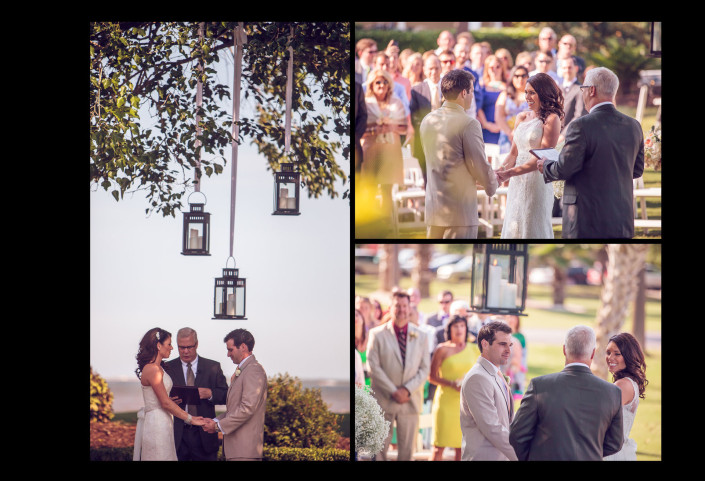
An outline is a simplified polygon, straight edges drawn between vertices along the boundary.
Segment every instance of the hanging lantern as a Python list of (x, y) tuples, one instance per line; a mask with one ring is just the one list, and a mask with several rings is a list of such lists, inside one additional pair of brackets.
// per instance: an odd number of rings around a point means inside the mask
[(473, 248), (473, 254), (471, 284), (471, 307), (473, 311), (483, 314), (516, 315), (524, 315), (527, 288), (528, 256), (528, 244), (476, 244)]
[(223, 276), (215, 278), (214, 295), (214, 319), (246, 319), (245, 315), (246, 295), (246, 279), (239, 277), (239, 269), (235, 268), (228, 268), (226, 263), (226, 268), (223, 268)]
[[(182, 240), (182, 255), (192, 255), (209, 256), (210, 234), (210, 213), (204, 212), (205, 201), (202, 203), (189, 203), (190, 211), (184, 213)], [(201, 193), (205, 197), (205, 195)]]
[(300, 215), (299, 209), (300, 185), (300, 172), (295, 171), (294, 163), (281, 163), (281, 172), (275, 172), (274, 207), (274, 211), (271, 215)]

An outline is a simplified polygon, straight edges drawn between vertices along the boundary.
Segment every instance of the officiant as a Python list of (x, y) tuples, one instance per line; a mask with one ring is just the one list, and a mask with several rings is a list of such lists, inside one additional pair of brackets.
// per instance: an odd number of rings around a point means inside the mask
[[(176, 337), (179, 354), (179, 358), (166, 362), (166, 371), (172, 379), (175, 387), (180, 386), (194, 386), (198, 388), (200, 403), (184, 404), (181, 399), (172, 397), (182, 408), (194, 416), (202, 416), (210, 419), (215, 417), (215, 404), (225, 404), (228, 386), (219, 362), (204, 358), (197, 354), (198, 341), (196, 330), (186, 327), (179, 330)], [(174, 439), (178, 461), (216, 461), (220, 444), (217, 433), (207, 433), (199, 426), (193, 426), (186, 424), (180, 419), (174, 417)]]

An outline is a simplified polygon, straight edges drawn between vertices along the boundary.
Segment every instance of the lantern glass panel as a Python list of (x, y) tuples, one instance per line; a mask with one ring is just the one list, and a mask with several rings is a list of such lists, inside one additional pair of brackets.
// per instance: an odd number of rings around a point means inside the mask
[(188, 225), (188, 245), (187, 243), (189, 249), (203, 249), (206, 247), (203, 245), (204, 235), (204, 224), (200, 222), (190, 222)]
[(474, 261), (472, 285), (472, 307), (480, 307), (483, 303), (483, 296), (484, 292), (483, 288), (485, 256), (483, 252), (474, 252)]
[(278, 194), (278, 201), (277, 208), (282, 209), (295, 210), (297, 207), (296, 189), (297, 185), (295, 182), (277, 182)]

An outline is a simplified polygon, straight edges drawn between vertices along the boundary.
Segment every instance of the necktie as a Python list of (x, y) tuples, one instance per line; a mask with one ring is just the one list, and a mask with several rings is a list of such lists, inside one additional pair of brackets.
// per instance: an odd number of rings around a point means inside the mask
[(508, 410), (510, 408), (509, 399), (509, 393), (506, 380), (501, 372), (501, 370), (498, 370), (497, 373), (499, 377), (501, 380), (501, 384), (504, 388), (505, 392), (507, 396), (506, 398)]
[[(187, 377), (186, 382), (188, 386), (195, 386), (195, 377), (191, 367), (191, 363), (187, 363)], [(197, 415), (196, 409), (196, 405), (189, 404), (187, 407), (187, 412), (193, 416)]]
[(397, 338), (401, 354), (402, 362), (403, 367), (405, 364), (405, 353), (406, 341), (406, 337), (403, 331), (399, 331), (397, 335)]
[(432, 91), (432, 109), (436, 109), (441, 106), (440, 105), (439, 89), (437, 85), (433, 84), (431, 85)]

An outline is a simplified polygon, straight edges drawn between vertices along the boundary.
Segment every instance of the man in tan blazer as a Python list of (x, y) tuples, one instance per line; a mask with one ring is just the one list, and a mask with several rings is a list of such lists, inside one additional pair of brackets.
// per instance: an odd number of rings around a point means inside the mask
[(263, 456), (263, 436), (267, 389), (268, 388), (267, 375), (252, 353), (255, 341), (251, 333), (244, 329), (235, 329), (224, 338), (229, 356), (238, 367), (232, 377), (226, 400), (226, 412), (204, 425), (203, 429), (209, 432), (223, 432), (223, 449), (226, 460), (261, 460)]
[(510, 355), (510, 348), (512, 344), (511, 329), (505, 322), (493, 321), (482, 327), (479, 332), (477, 340), (481, 355), (475, 365), (468, 371), (461, 385), (460, 420), (462, 435), (461, 460), (483, 460), (498, 461), (517, 460), (517, 456), (509, 441), (510, 427), (514, 410), (512, 397), (505, 379), (501, 373), (500, 366), (507, 363)]
[[(396, 420), (397, 430), (398, 460), (411, 460), (418, 429), (419, 416), (423, 403), (423, 387), (429, 375), (430, 357), (425, 333), (409, 322), (410, 302), (408, 294), (403, 291), (398, 291), (393, 294), (391, 309), (391, 321), (370, 330), (368, 344), (367, 359), (371, 380), (371, 385), (375, 398), (385, 414), (385, 419), (391, 423)], [(377, 460), (385, 460), (392, 433), (391, 428), (384, 447), (377, 456)]]
[(441, 80), (441, 90), (445, 100), (440, 108), (434, 110), (425, 116), (420, 126), (420, 133), (426, 160), (427, 179), (425, 205), (425, 216), (427, 228), (427, 238), (477, 238), (478, 223), (477, 184), (482, 186), (488, 196), (493, 196), (498, 186), (496, 176), (486, 158), (481, 126), (478, 120), (467, 115), (466, 111), (472, 104), (474, 95), (472, 74), (462, 69), (449, 71)]

